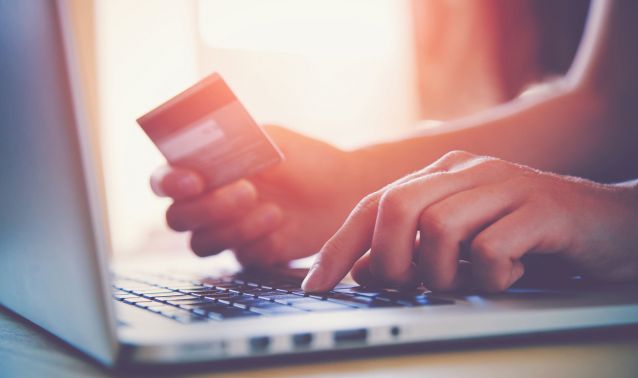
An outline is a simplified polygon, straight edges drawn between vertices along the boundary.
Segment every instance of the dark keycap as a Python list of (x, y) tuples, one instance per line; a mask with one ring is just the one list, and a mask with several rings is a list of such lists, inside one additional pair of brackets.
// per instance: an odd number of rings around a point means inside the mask
[(181, 323), (191, 323), (209, 321), (209, 318), (190, 313), (188, 313), (184, 315), (178, 315), (176, 314), (172, 316), (172, 320), (173, 319)]
[(177, 315), (177, 316), (181, 315), (185, 316), (189, 314), (189, 312), (183, 309), (177, 307), (171, 306), (167, 306), (165, 307), (157, 308), (153, 308), (156, 310), (160, 313), (167, 316)]
[(257, 298), (250, 296), (243, 296), (242, 298), (236, 299), (232, 302), (234, 306), (239, 307), (246, 309), (256, 307), (268, 305), (272, 305), (274, 303), (267, 300)]
[(207, 297), (205, 298), (209, 298), (214, 299), (219, 302), (225, 304), (229, 304), (233, 303), (234, 300), (243, 298), (246, 297), (241, 294), (235, 293), (230, 293), (230, 292), (223, 295), (219, 295)]
[(422, 298), (417, 298), (412, 304), (415, 306), (438, 305), (447, 305), (454, 304), (454, 301), (452, 300), (445, 299), (428, 296), (426, 296)]
[(241, 288), (245, 288), (245, 285), (241, 284), (233, 283), (225, 283), (216, 285), (215, 284), (215, 288), (220, 289), (230, 290), (231, 289), (236, 290), (240, 290)]
[(133, 297), (131, 298), (125, 298), (122, 300), (126, 303), (133, 304), (140, 302), (152, 302), (150, 299), (141, 297)]
[(136, 306), (150, 310), (150, 309), (158, 307), (162, 307), (167, 306), (165, 307), (170, 307), (170, 305), (163, 303), (155, 301), (148, 301), (144, 302), (139, 302), (135, 303)]
[(207, 291), (203, 291), (193, 292), (189, 293), (189, 294), (202, 297), (211, 297), (217, 295), (224, 295), (228, 293), (226, 291), (218, 290), (209, 290)]
[(178, 293), (178, 295), (168, 296), (156, 297), (155, 300), (164, 302), (171, 301), (186, 299), (197, 299), (197, 297), (190, 295), (189, 295)]
[(247, 317), (259, 316), (260, 314), (243, 309), (235, 307), (227, 307), (225, 308), (220, 308), (213, 311), (207, 313), (207, 316), (210, 318), (219, 320), (232, 318)]
[(156, 298), (169, 297), (183, 295), (183, 293), (181, 293), (173, 291), (164, 291), (166, 292), (156, 293), (146, 293), (142, 295), (149, 298)]
[(333, 290), (333, 292), (349, 294), (360, 296), (371, 297), (375, 297), (383, 293), (383, 290), (378, 290), (366, 288), (359, 286), (355, 287), (347, 288), (338, 288)]
[(242, 291), (243, 294), (257, 296), (261, 294), (271, 292), (275, 292), (280, 294), (282, 293), (266, 289), (254, 287), (248, 287)]
[(293, 294), (284, 293), (280, 291), (273, 290), (269, 290), (258, 295), (259, 298), (270, 300), (274, 300), (280, 298), (286, 298), (291, 296)]
[(171, 292), (173, 291), (157, 287), (149, 287), (151, 288), (141, 289), (135, 289), (131, 290), (133, 293), (143, 295), (141, 294), (154, 293), (162, 293)]
[(173, 300), (167, 301), (167, 303), (175, 306), (186, 305), (192, 305), (209, 303), (212, 301), (199, 298), (194, 298), (192, 299), (185, 299)]
[(202, 301), (198, 303), (189, 304), (185, 304), (183, 303), (178, 305), (179, 307), (184, 309), (186, 310), (193, 311), (196, 309), (201, 308), (212, 305), (227, 306), (222, 304), (218, 304), (214, 301), (210, 299), (202, 299)]
[(140, 298), (134, 294), (127, 293), (125, 294), (121, 294), (117, 293), (119, 294), (114, 294), (113, 297), (119, 300), (121, 300), (131, 298)]
[(309, 298), (297, 296), (297, 295), (290, 294), (286, 294), (276, 297), (271, 297), (270, 299), (274, 300), (275, 302), (280, 303), (286, 305), (293, 303), (308, 302), (308, 301), (313, 302), (318, 300), (310, 298)]
[(154, 302), (156, 303), (152, 304), (146, 304), (142, 305), (141, 303), (136, 304), (136, 306), (141, 307), (149, 311), (160, 313), (164, 310), (167, 311), (171, 311), (171, 309), (175, 309), (176, 307), (164, 304)]

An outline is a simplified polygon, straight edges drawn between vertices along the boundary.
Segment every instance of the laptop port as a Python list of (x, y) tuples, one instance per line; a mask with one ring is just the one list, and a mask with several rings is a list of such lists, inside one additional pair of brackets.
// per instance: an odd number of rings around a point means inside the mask
[(367, 329), (353, 329), (349, 330), (336, 331), (334, 334), (334, 340), (336, 344), (345, 343), (362, 342), (366, 340), (367, 336)]
[(255, 352), (260, 352), (264, 351), (269, 347), (270, 343), (270, 338), (266, 336), (263, 336), (259, 337), (252, 337), (250, 340), (250, 346), (252, 351)]
[(299, 333), (301, 334), (296, 334), (292, 336), (292, 340), (295, 347), (307, 347), (311, 344), (313, 339), (313, 335), (310, 333)]

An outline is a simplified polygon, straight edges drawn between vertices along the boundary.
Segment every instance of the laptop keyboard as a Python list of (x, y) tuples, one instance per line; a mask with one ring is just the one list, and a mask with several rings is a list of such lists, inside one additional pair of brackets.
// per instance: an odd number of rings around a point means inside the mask
[(453, 304), (450, 300), (433, 297), (426, 290), (399, 291), (380, 289), (371, 289), (358, 286), (340, 284), (333, 291), (317, 294), (305, 294), (300, 287), (300, 281), (290, 279), (266, 277), (253, 277), (237, 275), (220, 278), (192, 278), (161, 276), (126, 277), (116, 276), (113, 280), (113, 296), (116, 300), (183, 323), (187, 323), (264, 316), (274, 316), (326, 311), (360, 310), (378, 308), (431, 306)]

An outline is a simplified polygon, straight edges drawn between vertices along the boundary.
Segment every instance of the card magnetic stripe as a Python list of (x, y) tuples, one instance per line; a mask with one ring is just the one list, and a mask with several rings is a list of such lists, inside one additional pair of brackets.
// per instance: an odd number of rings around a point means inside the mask
[(175, 132), (184, 126), (192, 123), (228, 104), (237, 100), (231, 90), (219, 75), (215, 73), (207, 77), (194, 86), (179, 94), (149, 113), (139, 118), (138, 122), (149, 136), (155, 140), (164, 138)]

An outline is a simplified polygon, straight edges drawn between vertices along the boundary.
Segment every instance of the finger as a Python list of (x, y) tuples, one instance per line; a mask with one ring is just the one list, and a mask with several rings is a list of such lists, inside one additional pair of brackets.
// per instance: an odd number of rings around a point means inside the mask
[(456, 289), (460, 286), (462, 277), (458, 275), (458, 262), (461, 256), (461, 249), (464, 244), (472, 240), (478, 232), (513, 210), (520, 202), (520, 191), (516, 186), (516, 181), (507, 181), (503, 183), (483, 185), (451, 195), (443, 200), (426, 208), (419, 216), (420, 243), (417, 255), (418, 265), (418, 270), (426, 287), (434, 291), (447, 291)]
[[(387, 282), (380, 280), (371, 272), (370, 265), (370, 253), (367, 253), (357, 261), (352, 268), (351, 273), (354, 280), (362, 286), (373, 287), (387, 287)], [(416, 264), (412, 263), (409, 270), (406, 274), (408, 278), (404, 280), (401, 284), (394, 286), (396, 287), (403, 288), (414, 287), (420, 284), (416, 269)]]
[[(345, 276), (350, 268), (359, 257), (368, 250), (372, 242), (372, 238), (380, 197), (386, 188), (365, 197), (355, 208), (342, 226), (322, 248), (302, 285), (303, 289), (307, 291), (324, 291), (330, 289)], [(460, 151), (454, 151), (449, 153), (424, 169), (413, 173), (388, 186), (403, 183), (432, 172), (445, 171), (452, 168), (459, 163), (475, 157), (474, 155)]]
[(203, 178), (197, 172), (190, 170), (168, 166), (162, 166), (153, 173), (150, 181), (153, 192), (160, 197), (170, 197), (177, 200), (194, 197), (202, 193), (206, 187)]
[(241, 180), (208, 193), (196, 199), (186, 202), (177, 202), (170, 206), (166, 214), (167, 224), (173, 229), (177, 231), (195, 230), (227, 223), (232, 220), (244, 215), (245, 211), (252, 208), (257, 201), (257, 192), (255, 187), (247, 180)]
[(369, 249), (373, 232), (379, 198), (378, 192), (363, 199), (355, 208), (335, 235), (329, 239), (319, 252), (307, 276), (301, 285), (305, 291), (314, 292), (326, 291), (330, 289), (345, 276), (350, 268), (359, 257)]
[(520, 261), (521, 257), (528, 253), (548, 253), (557, 252), (564, 248), (564, 238), (560, 232), (560, 227), (555, 227), (551, 219), (542, 215), (537, 208), (527, 205), (516, 210), (499, 220), (478, 234), (471, 243), (472, 272), (475, 283), (483, 290), (490, 292), (498, 292), (506, 289), (524, 275), (524, 266)]
[(276, 228), (282, 219), (282, 213), (279, 207), (271, 203), (267, 203), (259, 206), (249, 213), (240, 221), (224, 227), (203, 229), (194, 232), (191, 238), (191, 249), (199, 256), (208, 256), (219, 253), (227, 249), (236, 248), (260, 238), (267, 234)]
[[(506, 173), (500, 162), (488, 169), (484, 160), (471, 164), (466, 164), (459, 170), (429, 174), (389, 189), (381, 196), (371, 249), (371, 271), (375, 276), (393, 286), (401, 286), (414, 278), (410, 276), (412, 269), (414, 246), (417, 228), (429, 218), (419, 218), (423, 210), (457, 193), (482, 185), (501, 180)], [(427, 235), (432, 232), (445, 237), (452, 233), (458, 233), (458, 229), (447, 227), (446, 215), (437, 213), (436, 222), (420, 228)], [(437, 265), (435, 269), (442, 269), (447, 277), (453, 276), (452, 272), (456, 271), (457, 259), (448, 258), (449, 264)], [(482, 202), (481, 198), (474, 199)]]
[(366, 252), (360, 259), (356, 261), (351, 270), (351, 274), (353, 279), (362, 286), (376, 286), (379, 284), (372, 274), (370, 270), (370, 254)]

